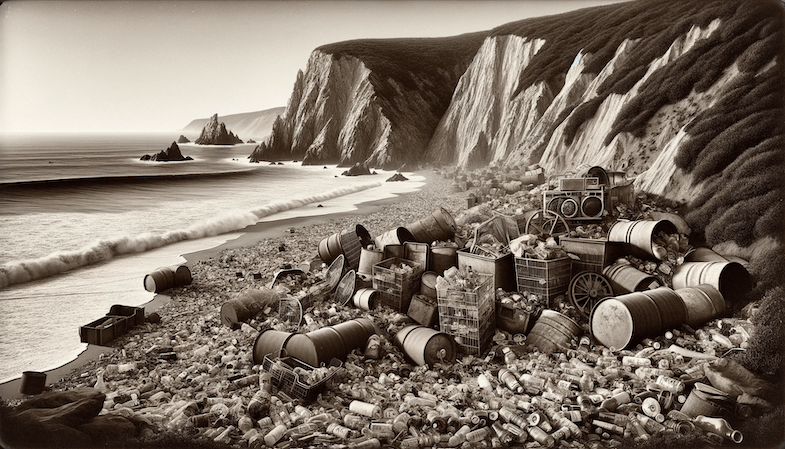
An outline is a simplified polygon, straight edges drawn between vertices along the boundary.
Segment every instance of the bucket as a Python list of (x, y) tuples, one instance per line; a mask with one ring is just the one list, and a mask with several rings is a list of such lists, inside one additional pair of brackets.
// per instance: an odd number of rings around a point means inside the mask
[(380, 297), (379, 296), (379, 292), (377, 290), (370, 288), (365, 288), (357, 290), (354, 295), (353, 300), (355, 306), (364, 310), (374, 310), (378, 306)]
[(259, 333), (255, 341), (253, 348), (253, 359), (254, 365), (262, 364), (265, 356), (271, 353), (273, 357), (278, 356), (288, 341), (294, 334), (290, 332), (279, 331), (274, 329), (266, 329)]
[(703, 284), (696, 287), (687, 287), (679, 289), (675, 291), (680, 297), (684, 304), (686, 309), (686, 318), (685, 322), (690, 326), (694, 328), (700, 327), (707, 322), (721, 315), (725, 312), (725, 303), (724, 299), (718, 290), (710, 285)]
[(680, 296), (674, 291), (667, 287), (660, 287), (655, 289), (641, 292), (653, 300), (657, 306), (660, 315), (661, 327), (661, 331), (669, 329), (679, 328), (686, 320), (687, 312), (685, 305)]
[(329, 364), (333, 357), (344, 361), (348, 352), (345, 347), (340, 334), (332, 327), (326, 327), (303, 334), (294, 334), (286, 343), (284, 347), (287, 354), (315, 367)]
[(432, 271), (438, 274), (442, 274), (445, 270), (458, 264), (457, 247), (447, 246), (437, 246), (431, 248), (431, 267)]
[(429, 243), (438, 240), (448, 240), (453, 237), (457, 228), (455, 221), (448, 211), (440, 207), (429, 216), (407, 225), (406, 228), (410, 231), (416, 242)]
[(643, 291), (659, 287), (659, 283), (656, 277), (645, 273), (628, 264), (622, 263), (616, 263), (603, 268), (602, 273), (610, 283), (613, 290), (614, 294), (618, 295), (636, 291)]
[(367, 249), (363, 247), (361, 251), (357, 273), (364, 278), (372, 278), (373, 274), (373, 265), (385, 259), (383, 249)]
[(170, 268), (174, 274), (174, 286), (181, 286), (190, 285), (192, 282), (192, 277), (191, 272), (188, 266), (184, 265), (175, 265)]
[(404, 227), (399, 227), (388, 231), (376, 237), (374, 241), (377, 248), (383, 248), (387, 245), (400, 245), (408, 241), (415, 241), (415, 240), (410, 231)]
[(620, 350), (628, 347), (648, 336), (657, 335), (661, 332), (662, 328), (659, 311), (656, 303), (643, 292), (634, 292), (626, 294), (602, 299), (592, 309), (589, 320), (591, 333), (599, 342), (609, 348)]
[(527, 337), (527, 342), (534, 345), (542, 351), (548, 353), (561, 352), (564, 347), (569, 347), (572, 339), (579, 337), (583, 333), (580, 326), (568, 317), (558, 312), (546, 309), (541, 314), (529, 333)]
[(429, 271), (422, 274), (421, 279), (420, 293), (430, 298), (437, 298), (436, 285), (437, 278), (438, 276), (436, 272)]
[(623, 243), (628, 254), (641, 258), (653, 260), (658, 260), (654, 250), (653, 237), (660, 232), (664, 232), (668, 234), (673, 234), (677, 232), (675, 225), (671, 222), (667, 220), (640, 220), (636, 221), (618, 221), (611, 226), (608, 233), (608, 241)]
[(351, 320), (332, 326), (341, 337), (345, 349), (347, 353), (357, 348), (362, 349), (366, 346), (367, 341), (371, 334), (376, 332), (370, 332), (363, 324), (356, 320)]
[(160, 267), (145, 276), (144, 281), (145, 291), (157, 293), (166, 290), (175, 286), (175, 274), (170, 267)]
[(410, 325), (403, 328), (395, 335), (394, 342), (410, 359), (418, 365), (422, 365), (427, 364), (431, 366), (444, 360), (445, 363), (455, 363), (457, 351), (457, 346), (452, 337), (446, 334), (424, 326), (418, 325)]
[(32, 395), (36, 395), (42, 393), (45, 387), (47, 374), (42, 372), (28, 371), (24, 371), (22, 377), (19, 391), (21, 394)]
[(710, 262), (687, 262), (676, 267), (673, 274), (673, 288), (678, 289), (705, 284), (711, 285), (721, 293), (724, 299), (733, 302), (744, 298), (752, 288), (752, 280), (748, 271), (740, 264), (736, 262), (725, 262), (714, 261)]

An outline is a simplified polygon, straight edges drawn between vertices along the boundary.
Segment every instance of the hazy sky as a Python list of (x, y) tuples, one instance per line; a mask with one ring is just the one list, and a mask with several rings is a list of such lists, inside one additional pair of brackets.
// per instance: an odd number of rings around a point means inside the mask
[(448, 36), (491, 28), (512, 21), (614, 2), (598, 0), (498, 1), (241, 1), (237, 2), (199, 1), (19, 1), (8, 1), (0, 5), (0, 130), (37, 131), (176, 130), (196, 118), (261, 110), (286, 105), (298, 70), (304, 69), (311, 51), (322, 44), (358, 38), (418, 37)]

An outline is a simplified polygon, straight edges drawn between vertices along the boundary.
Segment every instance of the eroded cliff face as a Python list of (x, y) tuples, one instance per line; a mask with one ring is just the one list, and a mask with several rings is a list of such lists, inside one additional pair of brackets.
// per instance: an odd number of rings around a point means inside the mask
[(700, 191), (691, 187), (692, 177), (676, 167), (673, 161), (679, 145), (686, 137), (682, 129), (703, 109), (708, 106), (734, 75), (730, 72), (710, 89), (700, 94), (693, 92), (687, 98), (660, 110), (650, 122), (642, 138), (622, 132), (605, 143), (614, 123), (626, 104), (634, 97), (656, 69), (677, 59), (696, 44), (716, 31), (720, 24), (718, 19), (705, 28), (695, 27), (672, 44), (665, 54), (650, 64), (646, 74), (626, 94), (611, 94), (600, 103), (594, 115), (582, 124), (569, 142), (565, 135), (565, 129), (572, 114), (577, 113), (579, 105), (596, 99), (598, 87), (610, 77), (627, 58), (635, 57), (636, 41), (627, 39), (598, 74), (583, 73), (593, 54), (577, 53), (560, 89), (554, 93), (546, 82), (536, 83), (516, 95), (518, 76), (535, 56), (545, 42), (513, 36), (496, 36), (488, 38), (459, 82), (449, 108), (439, 124), (425, 156), (429, 161), (454, 164), (469, 168), (491, 164), (539, 164), (550, 174), (564, 173), (583, 164), (598, 165), (608, 169), (626, 171), (631, 176), (639, 175), (636, 184), (639, 189), (678, 200), (688, 200)]
[(305, 72), (298, 73), (291, 97), (284, 113), (275, 121), (271, 137), (257, 147), (251, 157), (255, 160), (267, 160), (290, 159), (302, 160), (304, 164), (336, 163), (346, 165), (367, 161), (371, 155), (381, 153), (390, 130), (390, 122), (384, 118), (374, 98), (374, 92), (369, 80), (370, 72), (361, 61), (351, 57), (334, 58), (330, 55), (317, 50), (312, 53)]

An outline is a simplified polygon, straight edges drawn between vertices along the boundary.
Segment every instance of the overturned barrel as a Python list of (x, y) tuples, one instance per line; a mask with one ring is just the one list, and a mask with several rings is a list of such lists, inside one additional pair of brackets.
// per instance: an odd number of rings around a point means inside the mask
[(265, 356), (275, 357), (280, 356), (283, 349), (286, 343), (294, 334), (290, 332), (279, 331), (274, 329), (265, 329), (259, 333), (254, 343), (252, 355), (254, 364), (257, 365), (262, 364)]
[(693, 328), (697, 328), (702, 326), (707, 322), (724, 314), (726, 310), (726, 306), (725, 301), (721, 293), (713, 286), (707, 284), (704, 284), (693, 287), (687, 287), (674, 290), (680, 296), (686, 308), (686, 323)]
[(687, 320), (687, 311), (684, 303), (681, 297), (673, 290), (667, 287), (661, 287), (654, 289), (641, 292), (653, 300), (657, 306), (658, 312), (660, 315), (660, 331), (663, 332), (668, 329), (678, 328)]
[(353, 297), (353, 302), (355, 306), (364, 310), (373, 310), (379, 305), (380, 297), (379, 291), (371, 288), (363, 288), (356, 291)]
[(678, 289), (706, 284), (713, 286), (721, 293), (724, 299), (732, 302), (742, 300), (752, 290), (752, 279), (748, 271), (740, 264), (736, 262), (729, 262), (712, 261), (708, 262), (687, 262), (674, 268), (673, 277), (673, 288)]
[(408, 229), (404, 227), (399, 227), (388, 231), (378, 236), (374, 240), (375, 246), (382, 249), (388, 245), (401, 245), (408, 241), (415, 241), (414, 237)]
[(318, 252), (319, 256), (325, 263), (329, 264), (337, 258), (340, 254), (344, 254), (348, 268), (357, 270), (359, 266), (361, 249), (369, 244), (372, 240), (371, 236), (367, 229), (358, 223), (353, 229), (345, 230), (340, 233), (333, 234), (321, 240), (318, 246)]
[(580, 337), (583, 333), (580, 326), (574, 321), (568, 317), (558, 312), (546, 309), (542, 311), (540, 316), (532, 328), (527, 337), (527, 344), (531, 344), (535, 346), (543, 352), (550, 353), (563, 351), (563, 348), (569, 347), (573, 338)]
[(649, 275), (626, 263), (615, 263), (604, 268), (602, 273), (608, 280), (613, 290), (614, 294), (618, 295), (631, 292), (649, 290), (660, 286), (656, 277)]
[(633, 292), (626, 294), (602, 299), (593, 307), (590, 316), (590, 332), (597, 341), (609, 348), (620, 350), (631, 346), (646, 337), (659, 334), (662, 328), (657, 304), (648, 296), (641, 292)]
[(618, 221), (611, 226), (608, 233), (608, 241), (622, 243), (626, 252), (631, 255), (641, 258), (653, 260), (661, 260), (668, 255), (663, 249), (654, 243), (654, 237), (661, 232), (668, 234), (673, 234), (677, 233), (677, 228), (673, 223), (667, 220), (639, 220), (635, 221)]
[(355, 349), (364, 347), (369, 337), (376, 332), (375, 324), (370, 320), (363, 318), (359, 318), (332, 326), (325, 327), (303, 334), (294, 334), (284, 343), (284, 349), (287, 355), (294, 357), (312, 366), (328, 365), (333, 358), (345, 360), (348, 353)]
[(446, 209), (440, 207), (429, 216), (416, 221), (405, 227), (410, 231), (416, 242), (429, 243), (439, 240), (448, 240), (452, 238), (457, 230), (457, 226), (453, 218)]
[(185, 265), (174, 265), (170, 266), (157, 268), (152, 272), (148, 274), (144, 277), (143, 284), (146, 291), (157, 293), (164, 291), (170, 288), (183, 286), (191, 284), (192, 280), (190, 269)]
[(397, 332), (394, 338), (394, 344), (400, 348), (408, 358), (418, 365), (422, 365), (427, 364), (432, 366), (436, 363), (451, 363), (455, 362), (457, 353), (457, 346), (453, 338), (449, 335), (421, 325), (409, 325)]

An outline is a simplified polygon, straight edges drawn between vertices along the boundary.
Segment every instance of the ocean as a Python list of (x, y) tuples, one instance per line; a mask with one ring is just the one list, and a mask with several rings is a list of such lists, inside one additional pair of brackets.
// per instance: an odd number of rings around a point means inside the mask
[(345, 168), (301, 165), (294, 161), (285, 161), (283, 165), (253, 164), (246, 159), (256, 145), (214, 146), (179, 144), (182, 153), (195, 159), (187, 162), (140, 162), (139, 157), (166, 149), (181, 131), (150, 133), (0, 133), (0, 382), (21, 376), (24, 371), (44, 371), (68, 363), (87, 347), (80, 342), (79, 327), (105, 315), (113, 304), (136, 306), (149, 302), (155, 295), (143, 289), (143, 276), (156, 268), (183, 262), (182, 254), (212, 248), (240, 236), (243, 228), (259, 222), (350, 211), (357, 204), (410, 191), (422, 186), (424, 178), (405, 173), (410, 182), (384, 183), (394, 172), (379, 171), (378, 176), (340, 177)]

